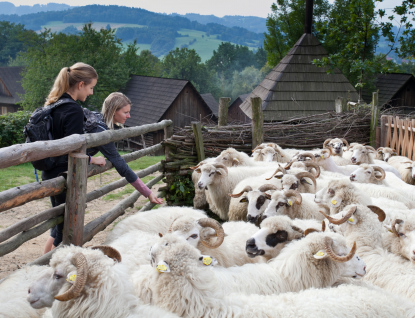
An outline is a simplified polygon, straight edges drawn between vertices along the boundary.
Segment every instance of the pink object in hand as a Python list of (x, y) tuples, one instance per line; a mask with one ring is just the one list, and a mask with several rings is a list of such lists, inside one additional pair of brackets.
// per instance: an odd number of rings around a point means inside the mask
[(140, 178), (136, 178), (138, 179), (130, 184), (138, 191), (146, 197), (147, 197), (151, 194), (151, 190), (142, 182)]

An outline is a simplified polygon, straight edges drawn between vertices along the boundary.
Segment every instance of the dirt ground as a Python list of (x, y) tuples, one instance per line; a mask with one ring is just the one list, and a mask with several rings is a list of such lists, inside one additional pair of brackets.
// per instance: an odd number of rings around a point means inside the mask
[[(0, 279), (4, 278), (16, 270), (40, 257), (43, 253), (44, 245), (49, 235), (49, 230), (38, 237), (26, 242), (16, 250), (4, 256), (0, 257)], [(0, 213), (0, 230), (4, 229), (20, 220), (37, 214), (51, 207), (49, 197), (30, 202), (22, 206), (11, 209), (5, 212)], [(101, 198), (88, 202), (85, 215), (85, 224), (86, 224), (108, 211), (120, 201), (130, 195), (128, 194), (120, 198), (108, 201)], [(87, 193), (101, 187), (105, 184), (119, 179), (120, 177), (116, 171), (110, 171), (98, 176), (88, 179), (88, 186)], [(139, 210), (148, 202), (147, 198), (140, 196), (133, 208), (128, 208), (125, 214), (119, 217), (115, 222), (118, 222), (126, 217), (135, 213)], [(108, 232), (111, 231), (115, 223), (113, 223), (104, 230), (99, 233), (90, 241), (85, 244), (85, 247), (102, 244)], [(158, 188), (164, 186), (164, 184), (157, 184), (152, 187), (152, 191), (157, 193)], [(123, 188), (116, 190), (110, 193), (121, 192)], [(160, 173), (155, 173), (150, 176), (156, 176)]]

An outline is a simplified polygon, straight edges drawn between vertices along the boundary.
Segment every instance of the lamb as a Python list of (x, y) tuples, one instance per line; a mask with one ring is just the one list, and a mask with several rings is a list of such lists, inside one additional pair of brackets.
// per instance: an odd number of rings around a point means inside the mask
[(383, 244), (386, 250), (397, 255), (399, 255), (405, 259), (410, 261), (415, 265), (415, 217), (411, 215), (407, 215), (400, 219), (394, 219), (391, 226), (387, 226), (389, 231), (383, 234)]
[(403, 156), (393, 156), (389, 158), (387, 162), (392, 166), (398, 170), (401, 176), (403, 181), (411, 185), (415, 185), (415, 162)]
[[(266, 261), (262, 257), (254, 259), (249, 257), (245, 252), (245, 246), (247, 239), (257, 232), (258, 228), (253, 224), (242, 222), (225, 222), (222, 226), (215, 220), (208, 218), (196, 220), (188, 217), (180, 217), (173, 222), (168, 232), (182, 237), (186, 239), (188, 243), (200, 250), (202, 254), (208, 254), (214, 257), (218, 262), (218, 264), (224, 267), (236, 266), (240, 266), (247, 263), (255, 263)], [(224, 233), (227, 233), (226, 238)]]
[(415, 269), (411, 264), (403, 263), (401, 257), (388, 252), (382, 247), (382, 234), (383, 230), (381, 222), (385, 219), (379, 211), (377, 216), (367, 207), (359, 205), (346, 206), (344, 210), (333, 216), (326, 216), (330, 222), (337, 225), (336, 230), (341, 232), (346, 238), (347, 242), (359, 241), (358, 253), (363, 257), (368, 266), (367, 274), (364, 279), (396, 295), (406, 297), (412, 301), (415, 301)]
[(349, 147), (349, 145), (345, 138), (335, 138), (333, 139), (326, 139), (323, 144), (323, 148), (328, 148), (331, 150), (333, 157), (334, 162), (338, 165), (340, 166), (347, 165), (351, 163), (349, 159), (343, 157), (343, 147)]
[(254, 258), (258, 256), (262, 256), (269, 260), (275, 258), (288, 243), (303, 238), (306, 230), (314, 229), (317, 230), (321, 229), (321, 224), (315, 220), (307, 220), (295, 219), (293, 220), (287, 216), (283, 215), (276, 216), (272, 216), (267, 218), (261, 222), (261, 229), (256, 232), (253, 236), (246, 241), (246, 252), (250, 258)]
[[(316, 232), (308, 235), (303, 239), (294, 241), (285, 247), (278, 256), (267, 263), (253, 264), (246, 264), (242, 266), (225, 268), (218, 266), (211, 269), (221, 282), (221, 289), (227, 293), (235, 292), (247, 294), (257, 293), (263, 295), (267, 295), (291, 291), (297, 291), (312, 287), (325, 287), (333, 285), (340, 277), (362, 277), (365, 273), (365, 263), (354, 254), (355, 244), (351, 251), (345, 244), (345, 240), (341, 235), (334, 233), (324, 233)], [(184, 244), (188, 244), (183, 239), (179, 240), (167, 235), (159, 243), (152, 247), (150, 253), (154, 264), (159, 261), (158, 255), (164, 249), (167, 253), (176, 244), (185, 250)], [(321, 259), (315, 253), (323, 254)], [(157, 290), (158, 286), (153, 286), (153, 291)], [(147, 300), (149, 296), (139, 296)], [(172, 247), (166, 249), (166, 243)], [(153, 281), (150, 276), (146, 280)], [(339, 256), (339, 254), (346, 254), (346, 256)]]
[(0, 317), (9, 318), (24, 317), (33, 318), (42, 317), (46, 309), (36, 309), (31, 307), (26, 298), (29, 286), (46, 272), (49, 268), (46, 266), (27, 266), (14, 272), (3, 280), (0, 284)]
[(398, 155), (395, 149), (387, 147), (379, 147), (377, 150), (375, 157), (375, 159), (380, 160), (382, 160), (386, 162), (393, 156), (397, 156)]
[(230, 201), (228, 194), (232, 192), (236, 185), (242, 180), (248, 177), (260, 175), (268, 171), (269, 167), (234, 167), (228, 168), (220, 164), (206, 164), (198, 168), (201, 175), (197, 186), (201, 189), (208, 189), (209, 196), (207, 197), (211, 210), (223, 220), (227, 220)]
[(134, 292), (129, 277), (118, 252), (111, 248), (102, 246), (97, 249), (88, 249), (70, 245), (63, 247), (54, 253), (50, 262), (51, 268), (30, 287), (27, 299), (33, 308), (52, 307), (52, 317), (172, 317), (177, 316), (154, 306), (143, 305)]
[(325, 218), (318, 212), (322, 209), (318, 204), (314, 202), (312, 198), (308, 199), (303, 197), (298, 191), (292, 190), (287, 190), (283, 191), (276, 191), (270, 196), (271, 200), (262, 216), (263, 219), (271, 216), (278, 215), (286, 215), (293, 219), (314, 219), (322, 221)]

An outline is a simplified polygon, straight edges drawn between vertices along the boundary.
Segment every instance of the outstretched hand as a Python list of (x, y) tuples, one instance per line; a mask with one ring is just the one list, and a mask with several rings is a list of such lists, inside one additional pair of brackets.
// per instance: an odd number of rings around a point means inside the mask
[(149, 198), (150, 202), (156, 204), (161, 204), (163, 203), (163, 199), (161, 198), (157, 198), (155, 194), (153, 193), (151, 193), (148, 198)]
[(97, 156), (99, 157), (91, 157), (91, 164), (93, 164), (101, 166), (105, 166), (106, 162), (105, 158), (101, 156)]

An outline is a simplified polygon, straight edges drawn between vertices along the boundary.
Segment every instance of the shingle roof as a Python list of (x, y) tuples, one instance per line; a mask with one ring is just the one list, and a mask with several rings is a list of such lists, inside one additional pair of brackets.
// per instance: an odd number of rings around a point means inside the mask
[(205, 93), (207, 94), (202, 94), (200, 95), (208, 106), (212, 112), (217, 118), (218, 116), (218, 112), (219, 104), (211, 93)]
[(131, 126), (147, 124), (158, 122), (160, 119), (189, 81), (185, 80), (172, 79), (152, 77), (132, 75), (125, 88), (123, 91), (130, 99), (133, 105), (131, 112), (131, 118), (127, 119), (126, 126)]
[(252, 114), (250, 97), (260, 97), (263, 102), (263, 111), (265, 120), (278, 120), (330, 111), (335, 109), (335, 99), (338, 97), (347, 97), (349, 90), (352, 101), (357, 101), (358, 95), (355, 89), (349, 82), (345, 76), (336, 68), (332, 74), (326, 74), (326, 68), (316, 66), (310, 63), (314, 59), (320, 59), (329, 55), (314, 35), (310, 34), (304, 34), (280, 62), (250, 94), (240, 106), (242, 110), (248, 117), (252, 118)]
[[(382, 106), (386, 104), (393, 99), (398, 92), (413, 76), (412, 74), (398, 73), (389, 73), (387, 74), (378, 74), (375, 84), (376, 88), (375, 90), (379, 89), (378, 100), (379, 105)], [(362, 98), (367, 102), (365, 103), (370, 103), (372, 99), (372, 90), (364, 90), (362, 93)]]
[(0, 81), (3, 82), (6, 87), (6, 89), (10, 92), (11, 96), (4, 94), (0, 94), (0, 103), (15, 104), (21, 101), (19, 94), (23, 95), (24, 91), (21, 84), (21, 80), (22, 78), (20, 74), (24, 67), (0, 67)]

